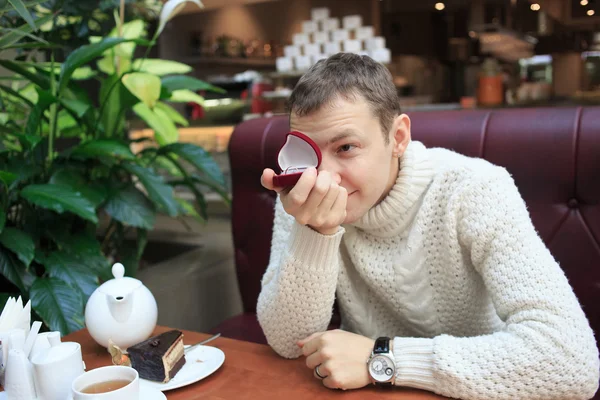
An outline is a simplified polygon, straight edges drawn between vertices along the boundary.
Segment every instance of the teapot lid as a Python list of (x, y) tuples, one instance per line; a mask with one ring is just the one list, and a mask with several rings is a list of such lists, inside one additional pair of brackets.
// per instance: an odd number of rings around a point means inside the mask
[(133, 278), (124, 276), (125, 270), (124, 266), (120, 263), (115, 263), (112, 268), (112, 273), (115, 279), (108, 280), (99, 287), (98, 290), (103, 293), (114, 297), (123, 296), (133, 291), (143, 284), (140, 280)]

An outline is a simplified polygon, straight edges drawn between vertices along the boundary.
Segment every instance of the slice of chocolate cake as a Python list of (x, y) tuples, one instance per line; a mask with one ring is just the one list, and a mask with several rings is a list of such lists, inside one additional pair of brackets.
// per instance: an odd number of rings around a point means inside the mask
[(145, 341), (130, 347), (127, 350), (133, 368), (138, 371), (140, 378), (165, 383), (171, 380), (183, 366), (186, 362), (184, 354), (183, 333), (177, 330), (172, 330), (153, 337)]

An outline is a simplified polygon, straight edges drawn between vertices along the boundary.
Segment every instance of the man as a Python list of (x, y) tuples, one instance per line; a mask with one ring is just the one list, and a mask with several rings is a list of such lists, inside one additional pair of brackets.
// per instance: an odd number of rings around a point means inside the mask
[[(290, 128), (311, 138), (321, 149), (322, 160), (318, 170), (308, 169), (292, 189), (273, 186), (274, 170), (263, 171), (262, 185), (279, 193), (276, 205), (270, 263), (263, 278), (257, 316), (271, 347), (285, 358), (305, 356), (307, 365), (328, 388), (355, 389), (372, 383), (420, 388), (449, 397), (467, 399), (589, 399), (597, 392), (599, 376), (598, 350), (588, 322), (564, 274), (534, 229), (524, 203), (508, 172), (481, 159), (469, 158), (444, 149), (428, 149), (411, 138), (409, 117), (401, 115), (394, 85), (387, 69), (366, 56), (339, 54), (317, 63), (301, 79), (290, 97)], [(326, 331), (336, 296), (342, 320), (342, 330)]]

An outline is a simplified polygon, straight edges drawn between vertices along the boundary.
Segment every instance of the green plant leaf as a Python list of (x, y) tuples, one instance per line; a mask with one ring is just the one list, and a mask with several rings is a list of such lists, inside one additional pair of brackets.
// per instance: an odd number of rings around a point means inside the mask
[(138, 262), (138, 264), (141, 259), (145, 249), (148, 242), (148, 230), (138, 228), (137, 231), (137, 252), (136, 257)]
[(55, 251), (42, 259), (42, 264), (45, 266), (50, 278), (57, 278), (65, 282), (71, 286), (80, 290), (83, 295), (84, 303), (98, 286), (99, 282), (95, 272), (80, 258), (68, 253), (59, 251)]
[(60, 331), (62, 336), (73, 332), (84, 328), (84, 319), (83, 312), (84, 306), (83, 297), (79, 290), (75, 290), (63, 280), (56, 278), (38, 278), (33, 284), (31, 288), (30, 295), (32, 306), (35, 311), (52, 331)]
[(92, 78), (97, 75), (96, 71), (95, 71), (89, 66), (82, 66), (84, 67), (77, 68), (74, 72), (71, 79), (76, 80), (87, 80)]
[(196, 168), (205, 174), (211, 179), (222, 186), (226, 185), (225, 179), (220, 168), (211, 155), (201, 147), (190, 143), (173, 143), (159, 149), (159, 154), (167, 154), (171, 153), (176, 155), (190, 163)]
[(9, 70), (16, 73), (37, 85), (42, 89), (46, 90), (50, 89), (50, 79), (48, 75), (42, 74), (38, 72), (33, 72), (26, 67), (17, 62), (9, 60), (4, 60), (0, 59), (0, 65)]
[(217, 183), (211, 179), (203, 177), (196, 175), (190, 175), (191, 182), (203, 185), (208, 187), (218, 194), (219, 194), (223, 201), (229, 206), (231, 206), (231, 200), (230, 195), (227, 188)]
[[(172, 161), (168, 158), (164, 156), (158, 156), (153, 158), (153, 162), (152, 166), (160, 170), (164, 170), (165, 173), (173, 177), (183, 177), (183, 174)], [(156, 150), (158, 149), (153, 149)]]
[(5, 183), (6, 186), (8, 187), (19, 177), (15, 174), (10, 172), (4, 171), (0, 171), (0, 180)]
[[(30, 8), (39, 4), (46, 2), (48, 0), (31, 0), (24, 4), (26, 8)], [(0, 14), (6, 13), (9, 12), (14, 11), (12, 4), (11, 6), (7, 6), (0, 8)], [(5, 0), (0, 4), (6, 5), (6, 4)]]
[(8, 0), (19, 14), (29, 25), (32, 29), (34, 32), (37, 28), (33, 19), (31, 15), (24, 4), (21, 0)]
[(200, 220), (202, 220), (202, 218), (198, 213), (192, 203), (184, 199), (177, 198), (177, 202), (178, 202), (180, 208), (181, 214), (188, 216), (191, 216)]
[(101, 105), (102, 115), (99, 117), (104, 127), (105, 137), (111, 137), (123, 131), (125, 121), (123, 111), (129, 108), (139, 101), (122, 84), (118, 75), (112, 75), (103, 80), (100, 90), (99, 100)]
[(100, 183), (94, 183), (90, 184), (80, 172), (74, 169), (64, 168), (55, 172), (51, 177), (49, 183), (56, 185), (68, 186), (72, 191), (80, 193), (93, 204), (94, 208), (98, 207), (107, 198), (107, 191)]
[(77, 117), (81, 117), (91, 108), (91, 104), (79, 100), (73, 99), (65, 99), (61, 99), (61, 104), (67, 108), (74, 113)]
[(97, 66), (99, 70), (107, 74), (108, 75), (112, 75), (116, 73), (116, 69), (115, 69), (113, 57), (107, 56), (105, 56), (97, 61)]
[(49, 92), (40, 88), (36, 88), (38, 95), (38, 101), (34, 108), (32, 109), (27, 122), (25, 131), (27, 135), (35, 135), (37, 130), (38, 130), (41, 118), (44, 113), (50, 106), (56, 102), (56, 98)]
[[(30, 71), (43, 71), (50, 74), (53, 70), (55, 76), (59, 76), (61, 69), (61, 64), (56, 62), (55, 63), (47, 62), (39, 62), (35, 63), (31, 62), (20, 62), (20, 65), (27, 66)], [(91, 67), (86, 65), (76, 69), (73, 73), (71, 80), (86, 80), (93, 77), (97, 74)]]
[(89, 200), (83, 196), (81, 192), (74, 190), (67, 186), (52, 184), (33, 184), (27, 186), (21, 191), (20, 195), (29, 202), (40, 207), (52, 210), (58, 213), (62, 213), (68, 211), (78, 215), (83, 218), (97, 224), (98, 220), (95, 210), (94, 204)]
[(91, 158), (98, 158), (105, 157), (120, 160), (131, 160), (136, 159), (128, 146), (122, 142), (112, 139), (99, 139), (86, 142), (76, 147), (71, 154), (72, 156), (86, 159)]
[(8, 162), (3, 167), (3, 171), (8, 173), (11, 175), (3, 175), (8, 177), (12, 181), (9, 185), (9, 190), (13, 189), (18, 184), (23, 181), (27, 180), (31, 178), (37, 174), (41, 173), (40, 167), (32, 162), (31, 158), (27, 158), (22, 156), (18, 157), (13, 157), (9, 158)]
[(182, 89), (180, 90), (176, 90), (171, 93), (171, 97), (167, 99), (167, 101), (176, 102), (192, 102), (202, 106), (204, 103), (204, 98), (196, 93), (186, 89)]
[(36, 135), (28, 135), (16, 134), (14, 135), (18, 137), (21, 144), (24, 148), (33, 149), (44, 139), (40, 136)]
[(168, 116), (169, 119), (174, 122), (187, 127), (189, 124), (188, 120), (184, 117), (176, 110), (172, 107), (162, 102), (158, 102), (155, 104), (155, 108), (161, 109), (163, 113)]
[(4, 247), (0, 245), (0, 273), (3, 276), (17, 287), (24, 293), (26, 286), (23, 280), (23, 275), (25, 272), (25, 267), (22, 262), (17, 259), (14, 254)]
[(136, 59), (132, 65), (133, 70), (143, 72), (160, 76), (176, 74), (185, 74), (193, 70), (191, 67), (185, 64), (171, 60), (155, 59)]
[(193, 91), (202, 91), (204, 90), (219, 93), (225, 93), (227, 92), (223, 89), (196, 78), (189, 76), (181, 75), (176, 76), (168, 76), (162, 78), (162, 86), (168, 90), (171, 91), (186, 89)]
[[(34, 29), (28, 24), (25, 24), (15, 29), (4, 35), (0, 39), (0, 49), (4, 49), (11, 46), (17, 42), (31, 33)], [(53, 19), (55, 15), (51, 14), (35, 20), (34, 22), (35, 30), (39, 29), (39, 27)]]
[(102, 55), (105, 51), (110, 49), (119, 44), (131, 41), (141, 42), (139, 39), (107, 38), (100, 42), (83, 46), (80, 47), (70, 54), (62, 65), (58, 89), (59, 97), (65, 89), (75, 70), (85, 64)]
[(27, 267), (29, 266), (34, 257), (35, 251), (35, 244), (30, 236), (26, 233), (16, 228), (10, 227), (6, 227), (0, 234), (0, 243), (6, 248), (16, 254), (19, 259)]
[(172, 187), (165, 183), (162, 177), (156, 174), (153, 170), (134, 164), (124, 164), (124, 168), (129, 172), (137, 176), (147, 192), (150, 199), (157, 205), (159, 209), (165, 211), (168, 215), (173, 217), (177, 215), (178, 211), (177, 203), (176, 203)]
[(156, 141), (161, 145), (163, 145), (176, 142), (178, 138), (178, 130), (174, 123), (167, 117), (165, 113), (158, 109), (152, 110), (145, 103), (140, 102), (133, 107), (133, 111), (149, 125), (154, 131)]
[[(111, 37), (121, 37), (127, 39), (140, 39), (144, 38), (146, 34), (145, 23), (143, 20), (134, 20), (123, 24), (121, 34), (120, 36), (118, 27), (113, 28), (109, 35)], [(115, 48), (115, 55), (128, 58), (132, 58), (136, 46), (135, 43), (130, 42), (121, 44)]]
[(6, 213), (4, 209), (0, 207), (0, 234), (4, 229), (6, 221)]
[(116, 220), (121, 222), (126, 225), (146, 229), (152, 229), (155, 222), (155, 209), (153, 204), (143, 193), (131, 186), (117, 191), (110, 196), (104, 208), (106, 213)]
[(82, 133), (84, 132), (84, 128), (77, 119), (76, 120), (72, 113), (65, 109), (59, 111), (57, 118), (57, 127), (60, 132), (60, 138), (76, 137), (80, 138)]
[(34, 42), (32, 43), (18, 43), (3, 47), (2, 46), (2, 50), (15, 49), (25, 50), (26, 49), (57, 49), (61, 48), (61, 46), (56, 44), (40, 42)]
[(102, 252), (101, 245), (93, 234), (81, 233), (73, 235), (62, 229), (53, 229), (50, 235), (61, 251), (72, 257), (78, 258), (83, 264), (88, 266), (92, 270), (103, 280), (112, 278), (109, 261)]
[[(0, 91), (3, 91), (21, 100), (26, 104), (31, 107), (34, 107), (34, 103), (27, 98), (22, 94), (16, 91), (9, 87), (2, 85), (0, 85)], [(36, 95), (37, 97), (37, 94), (35, 91)]]
[(188, 1), (195, 4), (200, 8), (204, 8), (203, 4), (198, 0), (169, 0), (162, 7), (159, 19), (159, 26), (156, 33), (154, 37), (156, 39), (160, 34), (163, 30), (167, 22), (179, 13), (185, 6)]
[(134, 72), (126, 75), (122, 78), (122, 82), (127, 89), (141, 101), (145, 103), (149, 108), (153, 108), (157, 101), (160, 95), (161, 82), (158, 76), (146, 73)]

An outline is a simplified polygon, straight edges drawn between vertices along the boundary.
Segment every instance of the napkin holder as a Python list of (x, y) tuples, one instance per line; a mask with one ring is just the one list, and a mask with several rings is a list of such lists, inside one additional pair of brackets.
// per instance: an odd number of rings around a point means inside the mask
[(318, 168), (320, 165), (322, 157), (321, 152), (317, 144), (307, 136), (299, 132), (294, 131), (287, 134), (286, 141), (280, 150), (278, 156), (278, 165), (281, 171), (279, 175), (274, 176), (273, 182), (276, 187), (289, 187), (295, 185), (305, 170), (311, 167)]

